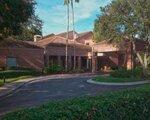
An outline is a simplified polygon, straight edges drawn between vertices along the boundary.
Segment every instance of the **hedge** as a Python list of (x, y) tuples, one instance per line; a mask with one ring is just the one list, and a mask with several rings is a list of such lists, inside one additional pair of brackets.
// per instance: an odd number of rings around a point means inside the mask
[(132, 70), (130, 70), (122, 69), (116, 70), (110, 73), (110, 76), (120, 78), (131, 78), (133, 76), (137, 78), (140, 78), (142, 75), (142, 68), (139, 67)]
[(6, 79), (19, 77), (22, 76), (37, 76), (43, 74), (41, 72), (33, 70), (10, 70), (6, 71), (0, 71), (0, 79), (3, 79), (5, 76)]

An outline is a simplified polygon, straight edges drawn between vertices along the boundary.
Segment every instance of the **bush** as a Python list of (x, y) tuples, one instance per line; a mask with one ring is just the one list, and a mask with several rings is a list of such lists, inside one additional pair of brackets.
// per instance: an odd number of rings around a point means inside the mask
[(37, 76), (43, 74), (41, 72), (33, 70), (8, 70), (6, 71), (0, 71), (0, 79), (3, 79), (5, 75), (5, 77), (6, 79), (19, 77), (24, 76)]
[(142, 76), (142, 68), (140, 67), (138, 67), (132, 70), (128, 70), (121, 68), (123, 69), (116, 70), (110, 73), (110, 76), (114, 77), (123, 78), (129, 78), (133, 76), (139, 78)]
[(112, 65), (111, 70), (118, 70), (118, 66), (113, 66)]
[(35, 70), (31, 68), (19, 67), (10, 67), (12, 68), (8, 68), (8, 70), (29, 70), (33, 71)]
[(63, 71), (63, 68), (59, 65), (52, 65), (52, 66), (44, 68), (44, 73), (48, 74), (49, 73), (59, 73)]

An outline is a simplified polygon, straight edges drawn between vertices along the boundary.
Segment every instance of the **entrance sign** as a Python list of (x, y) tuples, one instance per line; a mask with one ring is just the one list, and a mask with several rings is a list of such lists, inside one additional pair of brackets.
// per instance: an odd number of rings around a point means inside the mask
[(97, 56), (104, 56), (104, 53), (97, 53)]

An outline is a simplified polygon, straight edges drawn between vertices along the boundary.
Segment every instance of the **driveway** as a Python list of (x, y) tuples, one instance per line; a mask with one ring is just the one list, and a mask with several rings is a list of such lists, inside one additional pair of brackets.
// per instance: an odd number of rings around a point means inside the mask
[(42, 104), (47, 102), (51, 100), (60, 100), (72, 98), (79, 97), (87, 95), (91, 96), (108, 91), (112, 91), (120, 89), (128, 88), (134, 86), (114, 86), (96, 85), (85, 82), (89, 79), (94, 76), (76, 76), (78, 77), (68, 78), (60, 78), (56, 79), (44, 80), (40, 79), (29, 83), (25, 85), (19, 89), (14, 93), (0, 100), (0, 115), (1, 115), (7, 112), (28, 107), (30, 107)]

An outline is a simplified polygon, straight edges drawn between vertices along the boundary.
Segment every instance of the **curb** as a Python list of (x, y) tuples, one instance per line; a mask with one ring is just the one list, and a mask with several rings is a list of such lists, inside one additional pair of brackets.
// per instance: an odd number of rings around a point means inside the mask
[(91, 79), (87, 80), (87, 83), (95, 84), (99, 85), (103, 85), (114, 86), (128, 86), (139, 85), (146, 84), (150, 83), (150, 80), (142, 81), (135, 82), (131, 82), (117, 83), (112, 83), (100, 82), (92, 81), (94, 80)]

